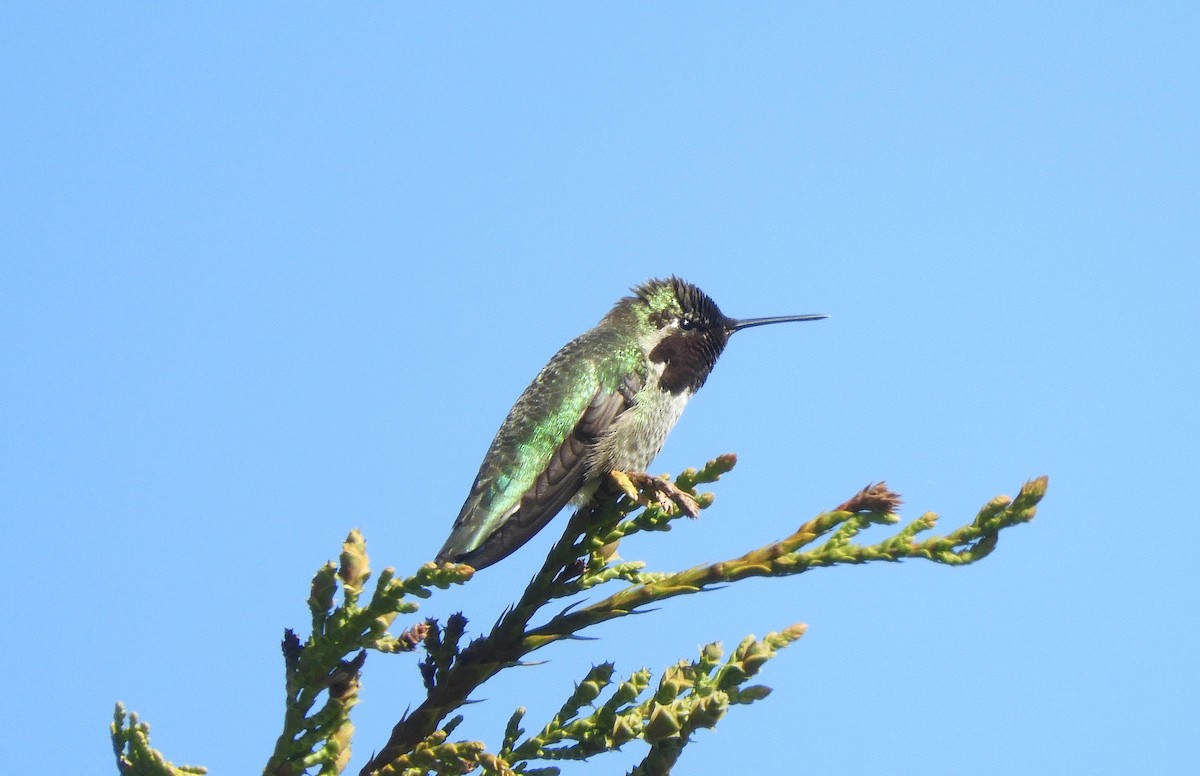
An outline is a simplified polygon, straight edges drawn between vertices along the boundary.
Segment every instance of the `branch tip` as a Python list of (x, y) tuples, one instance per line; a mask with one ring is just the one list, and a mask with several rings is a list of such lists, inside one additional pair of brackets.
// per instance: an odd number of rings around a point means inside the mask
[(834, 511), (839, 511), (855, 513), (873, 513), (888, 514), (895, 513), (903, 503), (899, 494), (892, 491), (888, 488), (885, 482), (869, 484), (848, 500), (836, 507)]

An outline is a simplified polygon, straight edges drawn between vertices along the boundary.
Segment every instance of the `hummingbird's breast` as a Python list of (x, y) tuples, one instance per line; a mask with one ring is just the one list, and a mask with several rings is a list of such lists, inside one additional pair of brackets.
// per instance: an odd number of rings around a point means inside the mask
[(588, 479), (596, 478), (613, 469), (624, 471), (645, 471), (661, 449), (669, 433), (680, 417), (693, 392), (686, 390), (675, 393), (659, 388), (663, 364), (650, 364), (648, 378), (642, 388), (636, 392), (632, 406), (615, 420), (611, 427), (600, 439), (591, 453), (588, 465)]

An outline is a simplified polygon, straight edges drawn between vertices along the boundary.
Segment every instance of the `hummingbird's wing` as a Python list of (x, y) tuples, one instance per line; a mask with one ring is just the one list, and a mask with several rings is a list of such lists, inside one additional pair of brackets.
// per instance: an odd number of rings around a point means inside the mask
[[(497, 434), (448, 539), (437, 558), (484, 568), (509, 555), (535, 535), (582, 489), (588, 476), (588, 454), (598, 440), (631, 405), (643, 378), (632, 371), (620, 381), (602, 381), (594, 368), (566, 370), (558, 360), (571, 346), (555, 357), (522, 395)], [(614, 391), (596, 386), (615, 382)], [(558, 409), (546, 418), (545, 407)]]

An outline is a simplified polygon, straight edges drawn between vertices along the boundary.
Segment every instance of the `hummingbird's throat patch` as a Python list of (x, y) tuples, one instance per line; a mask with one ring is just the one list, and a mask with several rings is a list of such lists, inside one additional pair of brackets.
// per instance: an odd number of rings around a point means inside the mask
[(677, 395), (685, 391), (694, 393), (703, 385), (725, 345), (728, 336), (720, 328), (704, 331), (676, 331), (662, 338), (648, 354), (651, 363), (663, 365), (659, 385), (661, 389)]

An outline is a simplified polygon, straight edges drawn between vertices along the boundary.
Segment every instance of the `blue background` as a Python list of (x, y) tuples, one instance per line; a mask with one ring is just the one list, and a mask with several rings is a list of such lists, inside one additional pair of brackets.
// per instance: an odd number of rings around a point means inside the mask
[[(701, 520), (622, 545), (622, 555), (664, 570), (735, 555), (781, 536), (879, 478), (904, 494), (908, 517), (937, 510), (948, 530), (1031, 476), (1050, 474), (1050, 492), (1035, 523), (1005, 533), (994, 556), (965, 570), (920, 563), (826, 570), (692, 597), (539, 654), (550, 661), (487, 684), (457, 734), (498, 744), (505, 718), (522, 703), (538, 728), (592, 663), (615, 658), (621, 674), (694, 656), (698, 645), (809, 622), (809, 634), (765, 668), (770, 699), (732, 713), (686, 752), (680, 773), (1180, 773), (1194, 766), (1198, 719), (1196, 541), (1198, 288), (1200, 284), (1200, 17), (1193, 3), (841, 4), (253, 4), (12, 4), (0, 10), (0, 481), (7, 622), (0, 635), (7, 670), (0, 728), (28, 768), (114, 773), (106, 729), (115, 699), (144, 714), (167, 757), (232, 774), (259, 771), (280, 729), (283, 627), (306, 629), (308, 580), (354, 525), (363, 528), (375, 566), (409, 573), (441, 546), (494, 430), (517, 395), (555, 349), (594, 323), (634, 283), (674, 272), (700, 285), (732, 316), (824, 312), (830, 321), (739, 333), (651, 469), (674, 472), (730, 450), (741, 458)], [(416, 617), (465, 610), (477, 634), (513, 599), (558, 531), (554, 528), (471, 584), (428, 601)], [(413, 657), (372, 655), (366, 665), (354, 770), (420, 692)], [(643, 754), (636, 747), (564, 773), (620, 773)]]

